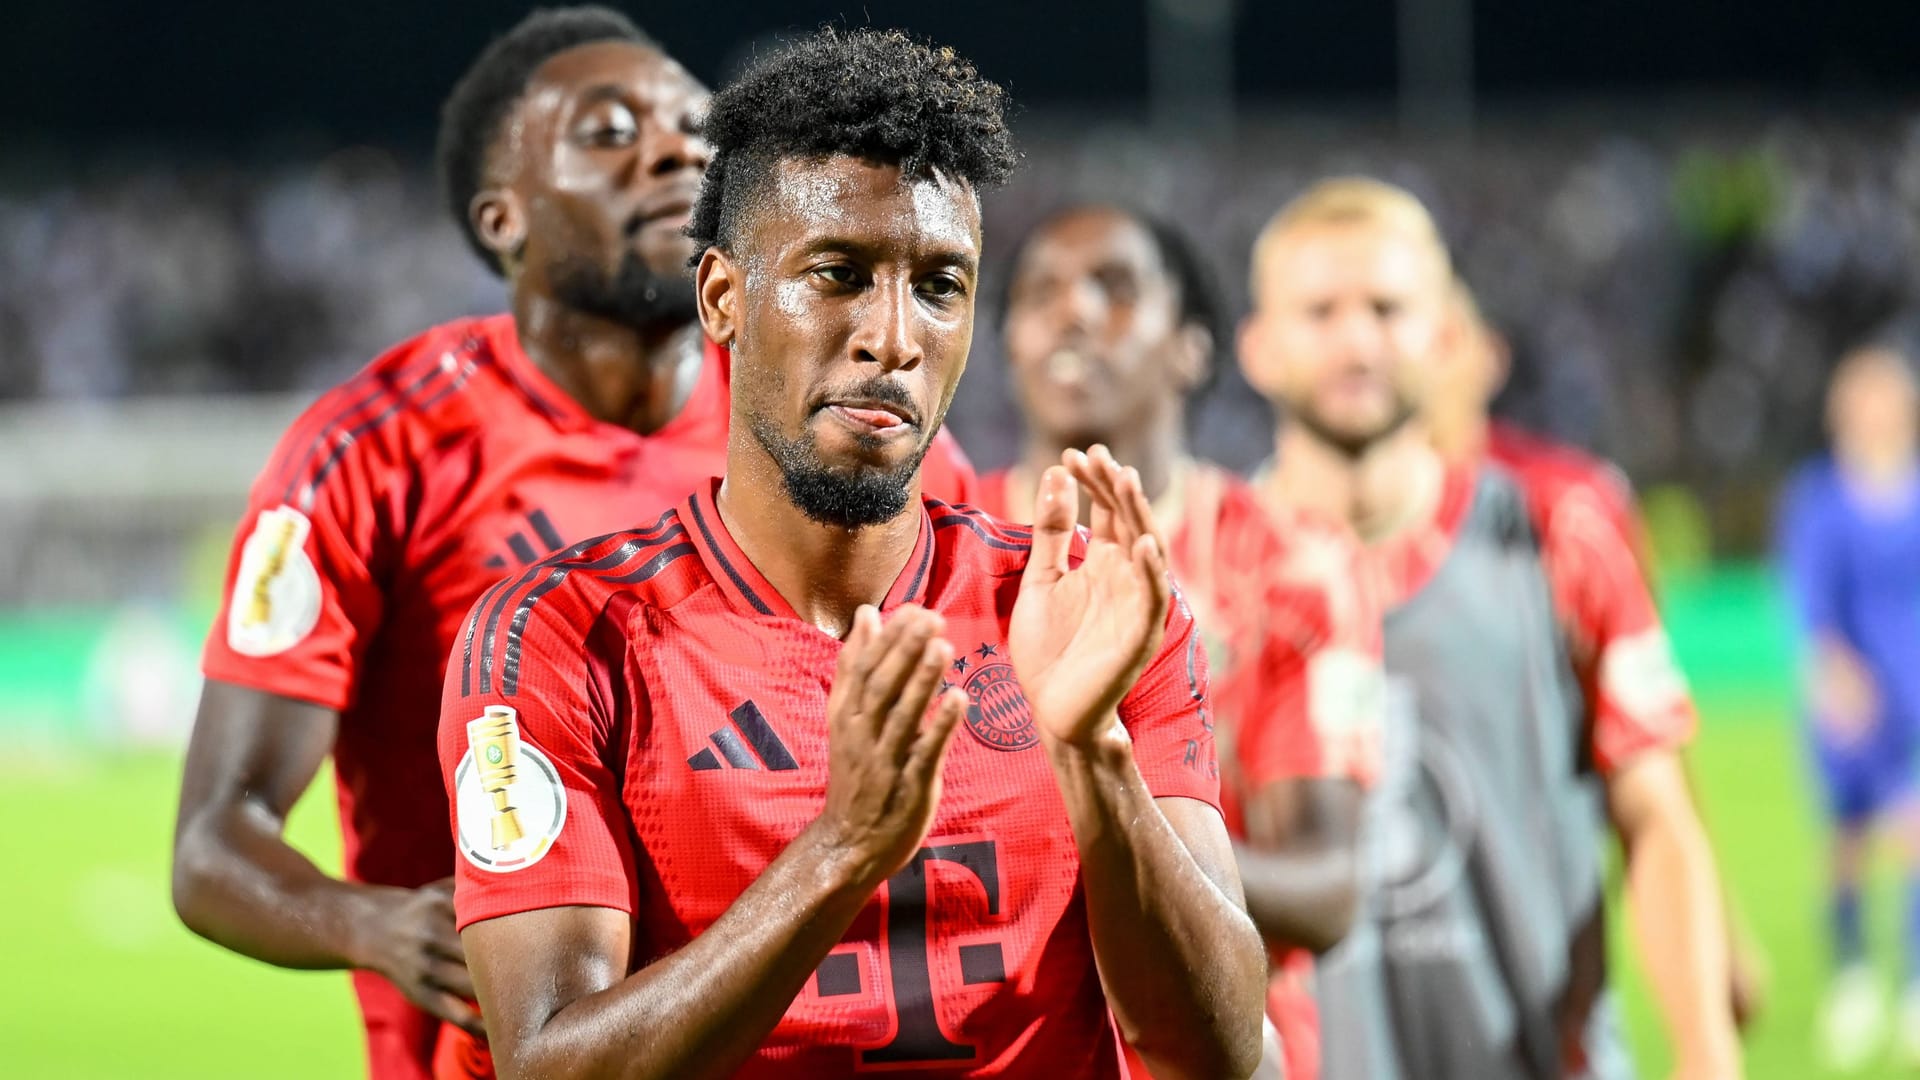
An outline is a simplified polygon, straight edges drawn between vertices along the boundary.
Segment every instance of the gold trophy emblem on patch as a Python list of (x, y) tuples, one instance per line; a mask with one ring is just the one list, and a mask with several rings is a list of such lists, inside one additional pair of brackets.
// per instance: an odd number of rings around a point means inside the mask
[(491, 844), (494, 851), (503, 851), (525, 836), (517, 808), (510, 804), (510, 789), (517, 776), (520, 753), (520, 741), (515, 710), (505, 706), (487, 706), (482, 717), (467, 724), (469, 744), (480, 787), (492, 799)]
[(258, 575), (254, 578), (242, 626), (249, 629), (267, 624), (273, 612), (271, 590), (273, 583), (282, 573), (286, 564), (288, 551), (295, 541), (301, 522), (289, 515), (280, 515), (268, 536), (268, 547)]

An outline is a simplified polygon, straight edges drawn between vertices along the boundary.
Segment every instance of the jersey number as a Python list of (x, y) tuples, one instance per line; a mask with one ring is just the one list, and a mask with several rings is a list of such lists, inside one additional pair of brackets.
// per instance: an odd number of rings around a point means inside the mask
[[(999, 916), (1001, 899), (995, 842), (984, 840), (926, 846), (888, 881), (887, 926), (887, 955), (898, 1025), (894, 1038), (883, 1046), (861, 1052), (862, 1065), (971, 1060), (977, 1055), (977, 1047), (952, 1042), (940, 1029), (935, 1011), (928, 932), (928, 863), (947, 863), (967, 871), (983, 888), (988, 916)], [(998, 943), (988, 942), (959, 947), (963, 982), (970, 984), (1004, 981), (1004, 956)]]

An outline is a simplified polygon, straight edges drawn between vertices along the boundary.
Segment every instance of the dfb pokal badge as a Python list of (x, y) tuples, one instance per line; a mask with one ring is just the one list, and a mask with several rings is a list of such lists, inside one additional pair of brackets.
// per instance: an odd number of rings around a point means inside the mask
[(483, 716), (467, 723), (469, 749), (456, 770), (455, 780), (460, 850), (469, 863), (489, 872), (507, 872), (528, 867), (544, 856), (558, 836), (565, 819), (565, 790), (550, 759), (533, 744), (521, 740), (516, 711), (509, 706), (488, 706)]

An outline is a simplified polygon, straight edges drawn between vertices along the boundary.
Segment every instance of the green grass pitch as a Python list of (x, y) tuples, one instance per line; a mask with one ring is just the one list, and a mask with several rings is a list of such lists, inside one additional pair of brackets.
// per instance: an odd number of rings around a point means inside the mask
[[(35, 762), (0, 785), (0, 897), (0, 1075), (27, 1078), (343, 1077), (359, 1074), (360, 1048), (346, 978), (338, 973), (290, 973), (246, 961), (197, 940), (176, 924), (168, 900), (168, 851), (179, 761), (167, 755)], [(1705, 727), (1695, 753), (1696, 771), (1719, 852), (1752, 932), (1765, 950), (1770, 979), (1767, 1009), (1748, 1042), (1749, 1075), (1760, 1080), (1798, 1080), (1819, 1075), (1807, 1038), (1824, 971), (1817, 834), (1799, 743), (1778, 704), (1704, 701)], [(1661, 1078), (1666, 1062), (1659, 1025), (1629, 964), (1622, 980), (1630, 1024), (1646, 1077)], [(319, 785), (296, 812), (293, 834), (326, 865), (338, 864), (329, 784)], [(1893, 882), (1882, 877), (1872, 900), (1875, 943), (1890, 944), (1895, 925)], [(1626, 927), (1613, 934), (1626, 954)]]

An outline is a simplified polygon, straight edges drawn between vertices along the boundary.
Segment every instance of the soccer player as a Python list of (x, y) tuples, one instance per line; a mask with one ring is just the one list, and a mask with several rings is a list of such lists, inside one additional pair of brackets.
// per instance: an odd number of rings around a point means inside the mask
[[(513, 313), (440, 325), (396, 347), (322, 398), (291, 426), (253, 488), (228, 574), (226, 601), (205, 649), (206, 686), (187, 760), (175, 846), (175, 907), (193, 930), (238, 952), (289, 968), (352, 968), (375, 1080), (425, 1076), (446, 1022), (480, 1031), (450, 905), (454, 859), (433, 749), (443, 662), (465, 611), (488, 585), (565, 545), (660, 511), (724, 465), (730, 372), (725, 351), (704, 344), (695, 316), (684, 227), (709, 153), (696, 128), (706, 90), (622, 16), (596, 7), (538, 11), (488, 48), (455, 88), (442, 116), (438, 162), (451, 207), (476, 252), (508, 280)], [(326, 876), (281, 839), (285, 814), (332, 752), (345, 842), (345, 881)], [(936, 492), (964, 498), (950, 444), (941, 444)], [(472, 1047), (450, 1037), (450, 1055)]]
[(1890, 346), (1875, 344), (1849, 352), (1833, 373), (1827, 408), (1832, 454), (1804, 465), (1789, 482), (1777, 519), (1779, 556), (1800, 637), (1810, 737), (1831, 820), (1830, 884), (1831, 944), (1836, 972), (1820, 1014), (1820, 1047), (1833, 1066), (1859, 1068), (1875, 1057), (1887, 1032), (1886, 996), (1868, 961), (1860, 902), (1872, 836), (1877, 826), (1894, 832), (1905, 879), (1905, 986), (1896, 1023), (1899, 1053), (1910, 1064), (1920, 1064), (1920, 786), (1916, 786), (1915, 755), (1920, 752), (1920, 509), (1920, 400), (1908, 359)]
[[(1491, 406), (1510, 372), (1511, 350), (1504, 337), (1486, 320), (1469, 287), (1456, 277), (1451, 296), (1451, 325), (1422, 415), (1437, 448), (1453, 462), (1489, 461), (1500, 467), (1521, 489), (1542, 544), (1543, 563), (1555, 600), (1554, 608), (1579, 679), (1588, 726), (1603, 731), (1621, 726), (1598, 719), (1601, 710), (1630, 711), (1628, 730), (1694, 725), (1693, 707), (1685, 679), (1673, 657), (1650, 587), (1645, 539), (1627, 477), (1616, 465), (1491, 416)], [(1745, 1028), (1759, 1008), (1764, 993), (1758, 949), (1739, 932), (1729, 941), (1730, 999), (1738, 1023)], [(1738, 923), (1729, 909), (1730, 930)]]
[(1376, 761), (1380, 694), (1379, 615), (1345, 522), (1297, 512), (1281, 526), (1265, 512), (1252, 488), (1229, 472), (1189, 456), (1185, 435), (1188, 403), (1214, 375), (1216, 343), (1226, 340), (1214, 291), (1195, 252), (1172, 226), (1117, 207), (1092, 205), (1066, 209), (1041, 222), (1015, 255), (1005, 308), (1005, 349), (1028, 437), (1022, 464), (980, 479), (980, 508), (1013, 521), (1031, 521), (1041, 475), (1067, 451), (1103, 444), (1139, 471), (1157, 521), (1169, 538), (1172, 566), (1206, 639), (1213, 677), (1216, 739), (1223, 745), (1223, 803), (1235, 838), (1250, 911), (1273, 951), (1275, 972), (1269, 998), (1288, 1078), (1309, 1080), (1317, 1074), (1317, 1040), (1307, 983), (1314, 953), (1338, 943), (1352, 917), (1357, 883), (1354, 850), (1362, 785)]
[(1428, 213), (1409, 193), (1371, 180), (1346, 179), (1319, 183), (1282, 210), (1261, 234), (1253, 259), (1254, 310), (1242, 329), (1241, 363), (1252, 384), (1287, 413), (1261, 494), (1275, 505), (1342, 513), (1367, 543), (1389, 590), (1384, 647), (1389, 681), (1381, 770), (1363, 820), (1364, 905), (1353, 931), (1317, 971), (1329, 1078), (1615, 1076), (1630, 1068), (1605, 1006), (1597, 938), (1602, 892), (1597, 828), (1609, 819), (1625, 848), (1630, 903), (1651, 979), (1675, 1044), (1679, 1076), (1736, 1077), (1740, 1057), (1727, 1002), (1726, 938), (1714, 866), (1679, 764), (1680, 713), (1603, 707), (1590, 730), (1557, 617), (1537, 533), (1522, 491), (1497, 469), (1448, 462), (1432, 447), (1421, 417), (1448, 326), (1449, 256)]
[[(980, 245), (978, 189), (1003, 180), (1014, 163), (999, 90), (953, 53), (893, 33), (824, 31), (764, 60), (714, 99), (706, 128), (716, 152), (690, 231), (703, 248), (696, 289), (707, 334), (734, 351), (736, 376), (726, 474), (647, 526), (585, 544), (493, 590), (476, 605), (450, 663), (439, 746), (463, 858), (454, 900), (502, 1076), (848, 1076), (861, 1069), (913, 1068), (917, 1075), (1119, 1076), (1122, 1036), (1163, 1076), (1246, 1076), (1259, 1057), (1261, 959), (1217, 806), (1217, 769), (1206, 723), (1206, 660), (1171, 582), (1139, 478), (1098, 448), (1046, 473), (1033, 530), (920, 496), (920, 461), (950, 402), (969, 347)], [(1095, 504), (1089, 533), (1073, 526), (1080, 487)]]

